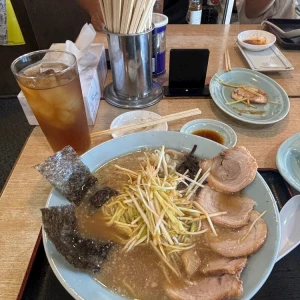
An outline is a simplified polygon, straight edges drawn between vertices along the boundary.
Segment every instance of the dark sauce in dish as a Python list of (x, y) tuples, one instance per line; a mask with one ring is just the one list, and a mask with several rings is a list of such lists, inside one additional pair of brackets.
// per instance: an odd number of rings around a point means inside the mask
[(211, 140), (221, 144), (224, 145), (224, 137), (222, 135), (215, 131), (207, 129), (200, 129), (202, 130), (197, 130), (191, 133), (194, 135), (200, 136)]

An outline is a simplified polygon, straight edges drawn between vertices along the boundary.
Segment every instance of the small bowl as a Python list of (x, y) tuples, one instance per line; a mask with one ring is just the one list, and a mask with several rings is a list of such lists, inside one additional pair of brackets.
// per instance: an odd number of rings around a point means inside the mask
[(223, 139), (224, 141), (223, 145), (229, 148), (235, 146), (237, 141), (237, 137), (235, 132), (231, 127), (224, 123), (216, 120), (210, 119), (197, 119), (187, 123), (181, 128), (180, 132), (189, 134), (193, 134), (193, 132), (200, 130), (210, 130), (215, 132), (220, 135)]
[[(161, 115), (151, 112), (152, 111), (140, 110), (134, 110), (136, 111), (132, 111), (124, 113), (115, 118), (112, 122), (110, 126), (110, 130), (111, 129), (127, 125), (135, 124), (159, 119)], [(152, 131), (150, 130), (159, 131), (167, 131), (168, 129), (168, 125), (166, 122), (157, 125), (145, 127), (128, 131), (120, 132), (119, 134), (116, 130), (116, 132), (112, 133), (113, 138), (115, 138), (134, 133), (144, 131)]]
[[(248, 50), (253, 51), (261, 51), (266, 49), (272, 46), (276, 41), (276, 36), (273, 34), (269, 32), (261, 30), (248, 30), (242, 32), (238, 34), (237, 39), (239, 45)], [(262, 45), (255, 45), (246, 43), (243, 41), (248, 40), (254, 39), (256, 38), (260, 39), (264, 39), (266, 40), (266, 44)]]
[(295, 189), (300, 193), (300, 133), (297, 133), (289, 138), (281, 144), (277, 152), (276, 159), (276, 163), (278, 170), (285, 180)]

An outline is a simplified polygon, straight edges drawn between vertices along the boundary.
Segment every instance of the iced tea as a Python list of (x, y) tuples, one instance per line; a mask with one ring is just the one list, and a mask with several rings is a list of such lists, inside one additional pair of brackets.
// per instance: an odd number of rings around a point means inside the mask
[(90, 146), (90, 139), (80, 83), (77, 68), (71, 67), (61, 62), (52, 61), (45, 56), (41, 61), (30, 65), (19, 71), (16, 77), (20, 87), (24, 94), (50, 145), (54, 151), (58, 151), (67, 145), (71, 145), (78, 153), (84, 153)]

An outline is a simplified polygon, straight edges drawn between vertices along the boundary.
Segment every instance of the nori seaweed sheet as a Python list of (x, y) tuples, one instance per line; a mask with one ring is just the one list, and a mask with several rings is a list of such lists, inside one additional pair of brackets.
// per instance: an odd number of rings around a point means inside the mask
[(105, 202), (107, 202), (110, 198), (119, 194), (117, 191), (107, 186), (100, 189), (93, 195), (89, 198), (89, 201), (93, 207), (97, 208), (101, 208)]
[(79, 269), (89, 271), (95, 273), (99, 271), (103, 262), (104, 262), (113, 243), (111, 242), (107, 242), (91, 239), (86, 239), (79, 234), (77, 230), (77, 224), (75, 211), (75, 207), (72, 203), (71, 205), (51, 207), (41, 209), (42, 214), (43, 226), (49, 238), (55, 246), (59, 253), (61, 253), (70, 264)]
[(88, 189), (96, 183), (97, 178), (93, 176), (89, 169), (83, 164), (75, 151), (71, 146), (67, 146), (60, 151), (49, 157), (44, 162), (34, 167), (51, 183), (51, 185), (57, 189), (59, 193), (65, 197), (70, 201), (73, 202), (77, 205), (79, 205), (81, 201), (87, 193)]

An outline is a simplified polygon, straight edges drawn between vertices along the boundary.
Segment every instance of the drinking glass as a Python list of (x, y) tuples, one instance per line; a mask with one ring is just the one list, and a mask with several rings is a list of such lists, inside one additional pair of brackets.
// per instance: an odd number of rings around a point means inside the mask
[(40, 50), (23, 55), (12, 62), (11, 69), (33, 112), (50, 145), (54, 151), (58, 151), (68, 145), (72, 146), (79, 155), (89, 149), (91, 143), (85, 110), (78, 71), (76, 57), (71, 53), (65, 51), (47, 50)]

